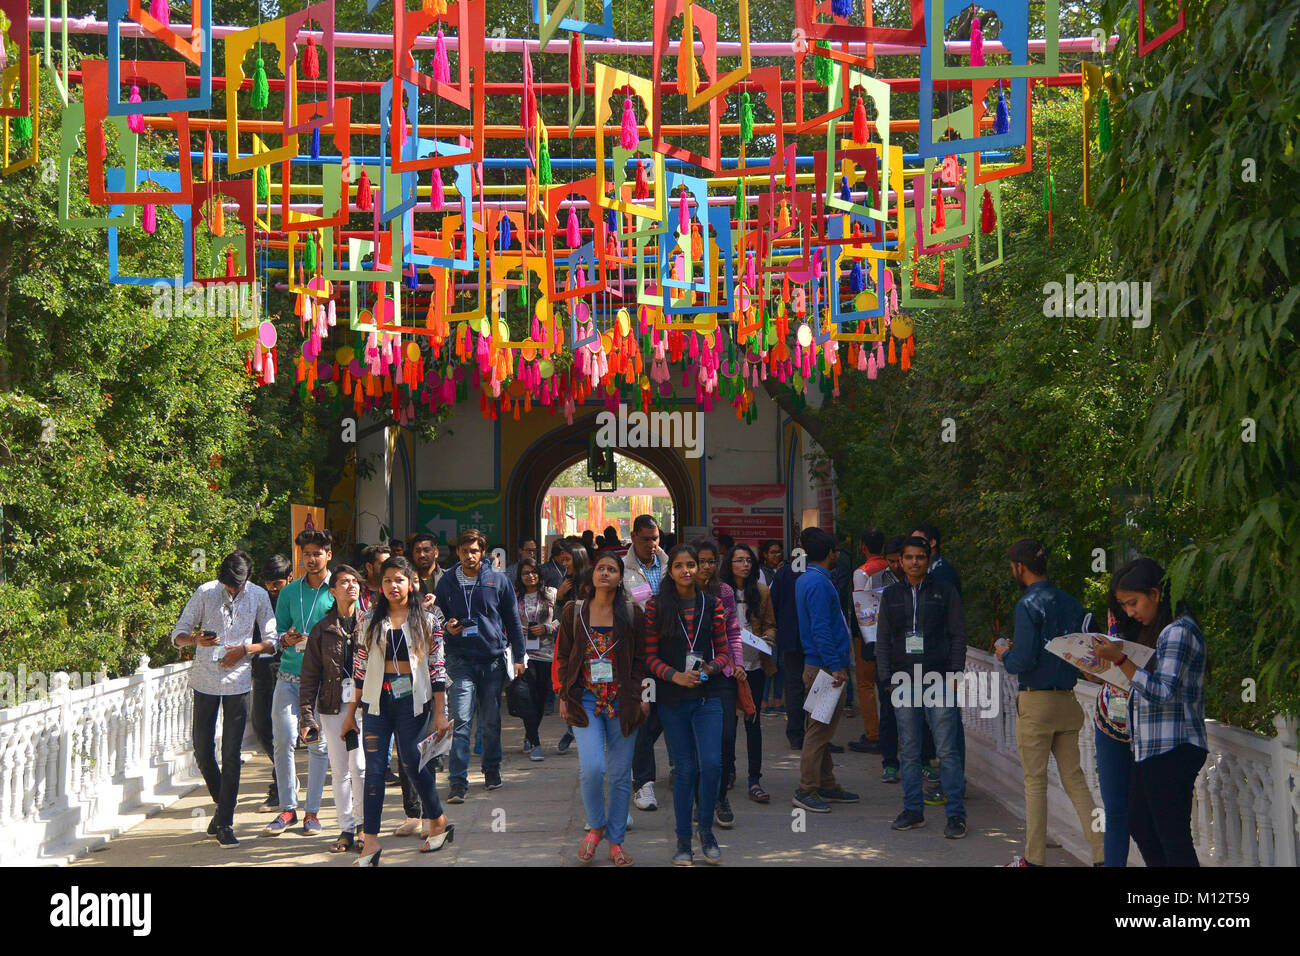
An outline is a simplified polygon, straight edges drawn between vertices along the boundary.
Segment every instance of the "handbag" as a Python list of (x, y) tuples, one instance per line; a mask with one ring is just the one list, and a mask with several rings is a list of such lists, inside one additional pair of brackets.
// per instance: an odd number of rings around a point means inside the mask
[(511, 680), (507, 688), (507, 707), (509, 715), (516, 718), (527, 720), (535, 716), (537, 708), (532, 691), (525, 677), (516, 677)]
[(738, 708), (742, 713), (746, 719), (754, 717), (757, 713), (757, 709), (747, 680), (737, 680), (737, 702)]

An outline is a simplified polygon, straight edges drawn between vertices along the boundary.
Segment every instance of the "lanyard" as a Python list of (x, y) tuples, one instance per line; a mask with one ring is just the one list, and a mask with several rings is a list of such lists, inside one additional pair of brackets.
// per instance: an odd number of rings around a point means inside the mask
[(916, 634), (917, 626), (917, 612), (919, 601), (919, 591), (920, 585), (911, 586), (913, 601), (913, 625), (912, 632)]
[[(398, 645), (394, 642), (396, 639), (392, 637), (393, 629), (390, 621), (386, 618), (385, 625), (389, 633), (389, 641), (392, 652), (392, 660), (395, 666), (397, 662), (397, 651)], [(400, 627), (395, 630), (403, 645), (405, 645), (406, 641), (403, 629)], [(408, 662), (411, 656), (408, 648), (408, 650)]]
[[(316, 588), (310, 617), (303, 617), (303, 597), (302, 593), (303, 589), (306, 585), (306, 576), (300, 581), (300, 588), (298, 594), (298, 600), (303, 633), (309, 632), (310, 628), (309, 624), (310, 618), (315, 616), (317, 605), (320, 595), (321, 588)], [(322, 588), (326, 582), (322, 580)]]
[[(531, 595), (526, 593), (523, 600), (525, 617), (530, 626), (537, 624), (540, 618), (541, 606), (541, 594), (540, 589)], [(529, 619), (527, 610), (528, 600), (529, 597), (535, 597), (534, 612), (534, 616)]]
[(466, 615), (469, 619), (473, 617), (472, 610), (472, 602), (482, 576), (482, 569), (480, 568), (479, 574), (475, 576), (474, 584), (468, 591), (467, 595), (465, 585), (461, 584), (462, 596), (466, 603)]
[(221, 644), (225, 644), (235, 617), (235, 607), (246, 590), (246, 586), (242, 586), (235, 596), (231, 596), (226, 591), (227, 597), (221, 608), (221, 615), (222, 631)]
[(607, 661), (607, 656), (619, 642), (616, 640), (602, 652), (598, 649), (590, 630), (588, 628), (586, 621), (582, 619), (581, 612), (581, 607), (578, 608), (578, 617), (583, 626), (585, 632), (590, 645), (597, 654), (596, 660), (601, 661)]
[(704, 605), (703, 595), (701, 594), (700, 606), (697, 615), (696, 625), (694, 639), (689, 633), (679, 611), (678, 615), (679, 623), (689, 643), (689, 652), (694, 654), (702, 624)]

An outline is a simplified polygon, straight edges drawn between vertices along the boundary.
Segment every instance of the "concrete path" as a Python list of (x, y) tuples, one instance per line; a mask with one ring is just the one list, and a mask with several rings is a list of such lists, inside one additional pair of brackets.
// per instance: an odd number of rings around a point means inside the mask
[[(858, 805), (837, 805), (829, 815), (806, 814), (806, 829), (797, 828), (790, 799), (798, 779), (798, 754), (788, 749), (782, 716), (764, 715), (764, 787), (773, 795), (770, 805), (757, 805), (746, 797), (743, 727), (740, 734), (739, 786), (730, 793), (737, 824), (730, 830), (715, 828), (726, 865), (785, 865), (994, 866), (1008, 862), (1023, 849), (1024, 822), (977, 789), (967, 795), (969, 837), (960, 841), (944, 840), (942, 807), (926, 807), (926, 828), (897, 833), (888, 826), (901, 809), (901, 786), (881, 783), (879, 757), (847, 753), (835, 757), (837, 779), (863, 797)], [(392, 830), (403, 818), (398, 787), (389, 787), (384, 814), (382, 865), (425, 866), (472, 865), (552, 866), (577, 865), (576, 851), (584, 832), (585, 816), (578, 786), (576, 746), (563, 756), (554, 753), (562, 726), (556, 717), (547, 717), (541, 726), (546, 760), (536, 764), (521, 753), (522, 723), (504, 715), (503, 789), (487, 793), (476, 757), (471, 764), (469, 797), (463, 805), (445, 807), (457, 830), (454, 842), (437, 854), (418, 854), (419, 840), (392, 837)], [(337, 832), (329, 783), (321, 813), (324, 833), (309, 838), (297, 829), (273, 838), (262, 834), (274, 815), (256, 812), (269, 784), (270, 762), (247, 751), (234, 827), (241, 846), (225, 850), (204, 833), (213, 806), (200, 785), (179, 801), (73, 864), (79, 866), (349, 865), (356, 855), (329, 853), (329, 846)], [(624, 844), (639, 866), (669, 866), (674, 845), (671, 789), (667, 786), (668, 763), (662, 739), (658, 746), (657, 812), (632, 811), (635, 823)], [(844, 718), (836, 741), (843, 745), (861, 733), (860, 720)], [(1081, 865), (1062, 849), (1048, 850), (1048, 865)], [(592, 865), (611, 867), (604, 843)], [(299, 778), (306, 784), (305, 754), (299, 750)], [(445, 798), (447, 779), (439, 774), (439, 793)], [(696, 866), (703, 865), (696, 842)]]

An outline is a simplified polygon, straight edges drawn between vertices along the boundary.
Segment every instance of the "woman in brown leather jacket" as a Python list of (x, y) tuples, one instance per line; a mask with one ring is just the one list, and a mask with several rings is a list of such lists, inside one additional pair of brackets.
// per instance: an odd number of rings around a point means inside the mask
[(304, 739), (324, 734), (329, 758), (336, 816), (342, 832), (331, 847), (331, 852), (343, 852), (357, 845), (354, 800), (359, 804), (364, 790), (364, 757), (354, 738), (349, 751), (341, 730), (348, 703), (358, 691), (352, 678), (360, 607), (358, 601), (362, 583), (360, 574), (350, 566), (340, 564), (333, 573), (330, 589), (336, 604), (309, 634), (302, 667), (300, 687), (300, 722)]
[[(747, 544), (738, 544), (728, 553), (719, 577), (733, 589), (741, 627), (774, 647), (776, 642), (776, 624), (768, 589), (762, 582), (757, 557)], [(745, 719), (748, 755), (748, 791), (751, 799), (759, 803), (770, 803), (770, 796), (760, 785), (762, 757), (762, 742), (760, 712), (756, 711), (754, 715)], [(776, 667), (772, 657), (749, 644), (743, 644), (743, 663), (755, 704), (761, 706), (766, 676), (776, 673)], [(724, 714), (724, 719), (736, 719), (735, 715)]]
[[(643, 700), (642, 684), (646, 675), (643, 612), (623, 593), (623, 562), (613, 553), (601, 554), (585, 577), (580, 591), (587, 599), (577, 599), (564, 609), (556, 641), (554, 679), (563, 719), (571, 725), (579, 750), (581, 789), (590, 829), (579, 848), (579, 861), (590, 862), (602, 837), (610, 842), (610, 859), (617, 867), (632, 865), (632, 859), (622, 848), (631, 797), (631, 768), (637, 732), (649, 711), (649, 703)], [(606, 779), (609, 784), (608, 806), (605, 799)]]

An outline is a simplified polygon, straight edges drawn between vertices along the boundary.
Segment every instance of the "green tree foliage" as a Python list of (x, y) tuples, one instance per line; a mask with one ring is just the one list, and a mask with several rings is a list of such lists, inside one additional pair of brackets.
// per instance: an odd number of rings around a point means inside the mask
[[(1131, 278), (1152, 280), (1155, 298), (1154, 378), (1162, 387), (1138, 450), (1158, 497), (1185, 502), (1172, 527), (1181, 547), (1171, 566), (1178, 593), (1196, 592), (1235, 608), (1233, 653), (1252, 659), (1251, 670), (1294, 703), (1300, 668), (1300, 444), (1300, 324), (1297, 240), (1300, 236), (1300, 181), (1295, 141), (1300, 132), (1300, 2), (1202, 2), (1188, 3), (1186, 31), (1142, 59), (1126, 44), (1113, 65), (1120, 85), (1113, 113), (1115, 147), (1097, 174), (1096, 207), (1108, 222), (1100, 245), (1114, 249), (1115, 268)], [(1104, 4), (1126, 34), (1134, 33), (1133, 5)], [(1115, 327), (1113, 339), (1121, 349), (1130, 332)], [(1172, 17), (1163, 3), (1152, 16)]]

